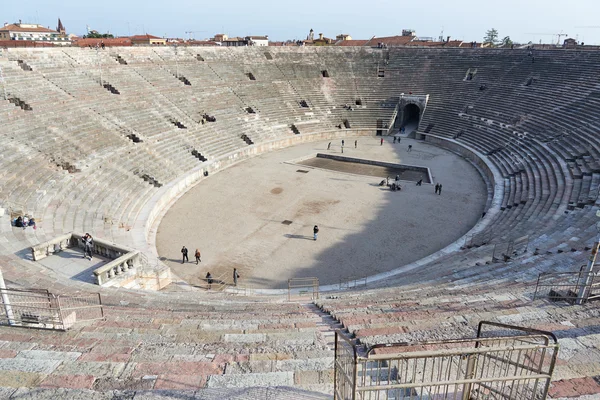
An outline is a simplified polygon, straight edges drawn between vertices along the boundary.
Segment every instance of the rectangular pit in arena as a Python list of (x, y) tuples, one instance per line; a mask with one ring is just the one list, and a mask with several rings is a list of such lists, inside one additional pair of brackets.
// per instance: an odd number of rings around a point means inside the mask
[(388, 176), (392, 179), (399, 174), (400, 180), (417, 182), (422, 179), (424, 183), (431, 183), (432, 180), (429, 168), (425, 167), (393, 163), (364, 159), (327, 154), (317, 153), (315, 157), (303, 159), (296, 162), (298, 164), (340, 172), (347, 173), (384, 178)]

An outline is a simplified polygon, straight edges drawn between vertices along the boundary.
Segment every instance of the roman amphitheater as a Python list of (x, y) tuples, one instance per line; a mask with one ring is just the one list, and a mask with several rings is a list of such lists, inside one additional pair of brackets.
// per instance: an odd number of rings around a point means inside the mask
[[(600, 297), (600, 278), (594, 270), (598, 241), (600, 166), (600, 53), (595, 51), (474, 49), (315, 47), (222, 48), (170, 47), (4, 49), (0, 54), (0, 269), (4, 278), (0, 316), (0, 398), (84, 399), (489, 399), (600, 398), (600, 313), (594, 300)], [(95, 237), (93, 260), (83, 259), (82, 234)], [(17, 217), (35, 218), (35, 227), (15, 227)], [(385, 179), (397, 176), (402, 190), (392, 192)], [(188, 246), (190, 263), (181, 264), (181, 246)], [(203, 253), (198, 266), (193, 258), (196, 247)], [(241, 274), (236, 286), (232, 282), (233, 267)], [(313, 225), (320, 225), (318, 240), (313, 240)]]

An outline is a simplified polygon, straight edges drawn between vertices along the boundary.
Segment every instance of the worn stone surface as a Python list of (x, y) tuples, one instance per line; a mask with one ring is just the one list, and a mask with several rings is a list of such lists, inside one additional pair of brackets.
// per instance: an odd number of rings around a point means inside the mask
[(31, 350), (24, 350), (19, 352), (17, 358), (35, 359), (54, 360), (58, 360), (62, 361), (65, 360), (69, 360), (73, 361), (78, 359), (82, 353), (78, 352), (69, 352), (53, 351)]
[(207, 388), (231, 388), (236, 387), (240, 388), (247, 387), (287, 386), (293, 386), (294, 382), (293, 372), (274, 372), (272, 373), (262, 373), (238, 375), (213, 375), (209, 377), (207, 384)]
[(12, 359), (0, 359), (0, 370), (5, 371), (17, 371), (37, 373), (49, 374), (55, 371), (61, 363), (61, 361), (51, 360), (39, 360), (20, 358), (14, 358)]

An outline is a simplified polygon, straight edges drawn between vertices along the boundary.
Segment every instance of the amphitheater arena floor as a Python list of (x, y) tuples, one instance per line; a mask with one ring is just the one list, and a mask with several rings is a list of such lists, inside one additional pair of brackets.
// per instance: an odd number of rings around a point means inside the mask
[[(326, 152), (328, 141), (305, 144), (261, 155), (235, 165), (205, 179), (182, 196), (168, 211), (159, 225), (156, 242), (158, 253), (179, 278), (193, 285), (200, 285), (208, 270), (215, 278), (222, 275), (231, 282), (233, 267), (237, 268), (244, 283), (257, 288), (284, 288), (291, 277), (318, 277), (321, 284), (336, 284), (340, 281), (392, 270), (429, 255), (455, 241), (477, 223), (481, 216), (487, 197), (486, 185), (477, 171), (469, 162), (446, 150), (422, 142), (404, 138), (400, 144), (393, 144), (389, 137), (381, 147), (377, 137), (359, 137), (357, 150), (353, 146), (355, 138), (346, 138), (344, 156), (430, 167), (434, 183), (416, 187), (415, 182), (403, 182), (403, 190), (397, 193), (378, 186), (380, 178), (316, 169), (289, 162), (321, 152)], [(184, 244), (189, 250), (190, 262), (182, 265), (180, 249)], [(196, 248), (201, 250), (202, 262), (196, 266), (193, 255)], [(314, 224), (321, 227), (317, 242), (311, 237)], [(340, 142), (332, 142), (331, 154), (340, 154)], [(438, 182), (443, 184), (442, 195), (434, 194), (434, 185)], [(412, 152), (406, 152), (409, 144), (413, 145)], [(290, 225), (282, 224), (284, 220), (292, 221)], [(299, 173), (300, 168), (309, 173)]]

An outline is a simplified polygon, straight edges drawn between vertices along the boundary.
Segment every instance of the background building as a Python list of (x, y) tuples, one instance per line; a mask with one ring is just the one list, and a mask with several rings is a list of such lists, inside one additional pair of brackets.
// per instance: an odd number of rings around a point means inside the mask
[(38, 24), (26, 24), (19, 21), (19, 23), (9, 24), (5, 24), (0, 30), (0, 40), (9, 40), (29, 42), (35, 42), (50, 43), (56, 45), (70, 45), (71, 43), (70, 39), (66, 36), (64, 28), (59, 20), (59, 26), (63, 33), (42, 26)]
[(165, 45), (167, 41), (167, 39), (158, 37), (152, 35), (146, 34), (142, 35), (135, 35), (130, 37), (132, 45)]

